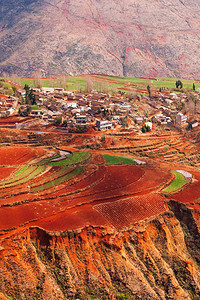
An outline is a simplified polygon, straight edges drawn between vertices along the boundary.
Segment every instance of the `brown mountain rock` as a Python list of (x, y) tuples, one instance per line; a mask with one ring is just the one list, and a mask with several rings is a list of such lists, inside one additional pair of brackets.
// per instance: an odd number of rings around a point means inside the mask
[(7, 1), (2, 0), (0, 14), (0, 70), (11, 73), (30, 75), (36, 70), (42, 70), (44, 75), (64, 74), (99, 73), (124, 76), (158, 76), (198, 78), (200, 73), (200, 67), (198, 61), (199, 48), (200, 4), (193, 0), (184, 1), (174, 0), (161, 1), (133, 0), (112, 0), (108, 1), (102, 0), (61, 0), (40, 0), (36, 1), (28, 0)]

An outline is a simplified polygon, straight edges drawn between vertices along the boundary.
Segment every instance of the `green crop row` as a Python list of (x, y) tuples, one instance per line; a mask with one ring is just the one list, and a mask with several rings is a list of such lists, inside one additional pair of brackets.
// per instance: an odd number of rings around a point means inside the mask
[(78, 167), (71, 172), (67, 174), (65, 174), (65, 175), (54, 180), (48, 182), (40, 186), (33, 188), (31, 188), (31, 192), (34, 193), (38, 192), (51, 188), (60, 184), (69, 179), (70, 179), (75, 176), (81, 173), (83, 169), (82, 167)]
[(40, 185), (47, 184), (45, 183), (52, 181), (50, 180), (54, 180), (67, 174), (74, 170), (75, 169), (71, 166), (60, 166), (58, 170), (54, 170), (56, 171), (54, 173), (49, 175), (50, 176), (44, 176), (46, 177), (42, 179), (42, 180), (34, 182), (31, 185), (32, 188), (38, 187)]
[(17, 181), (12, 182), (4, 185), (3, 188), (17, 186), (15, 185), (23, 184), (27, 182), (40, 174), (45, 168), (41, 166), (38, 167), (32, 172), (27, 176), (26, 176), (21, 179)]
[(2, 182), (1, 184), (0, 182), (0, 186), (4, 186), (3, 187), (7, 185), (7, 184), (11, 184), (16, 182), (24, 178), (25, 178), (31, 174), (37, 167), (35, 166), (26, 166), (24, 167), (16, 173), (15, 172), (14, 177), (11, 178)]

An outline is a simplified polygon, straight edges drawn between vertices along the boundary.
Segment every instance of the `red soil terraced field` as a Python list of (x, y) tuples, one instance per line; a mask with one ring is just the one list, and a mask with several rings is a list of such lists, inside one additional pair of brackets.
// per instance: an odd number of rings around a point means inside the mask
[[(105, 225), (114, 226), (118, 228), (129, 225), (148, 217), (161, 213), (165, 210), (164, 199), (159, 193), (160, 189), (171, 180), (171, 173), (161, 168), (148, 165), (105, 165), (106, 162), (99, 156), (98, 160), (101, 164), (95, 164), (96, 152), (91, 160), (85, 160), (70, 167), (63, 166), (57, 167), (49, 165), (49, 158), (45, 164), (31, 164), (30, 159), (28, 169), (21, 168), (21, 173), (16, 173), (16, 180), (13, 176), (7, 179), (0, 187), (0, 228), (1, 234), (5, 234), (8, 230), (33, 226), (38, 226), (53, 231), (74, 229), (90, 225)], [(7, 164), (16, 164), (26, 158), (34, 158), (45, 153), (42, 149), (16, 148), (0, 148), (4, 152)], [(56, 185), (51, 187), (53, 181)], [(34, 178), (33, 174), (37, 174)], [(30, 179), (27, 181), (28, 175)]]
[(165, 211), (164, 197), (157, 193), (149, 193), (149, 194), (133, 197), (112, 202), (99, 204), (94, 206), (95, 210), (96, 210), (106, 218), (111, 224), (117, 228), (121, 228), (124, 226), (128, 226), (128, 224), (134, 223), (146, 218), (159, 214)]
[[(160, 167), (155, 164), (135, 165), (130, 164), (114, 165), (108, 165), (99, 152), (84, 153), (83, 159), (77, 153), (76, 149), (67, 160), (65, 157), (59, 161), (60, 166), (53, 166), (51, 160), (55, 157), (56, 151), (50, 151), (38, 148), (20, 147), (1, 147), (0, 152), (0, 180), (0, 234), (4, 235), (11, 230), (33, 226), (37, 226), (52, 231), (58, 231), (82, 228), (87, 225), (102, 226), (106, 225), (121, 228), (164, 212), (167, 208), (165, 202), (166, 198), (161, 195), (163, 187), (170, 183), (173, 178), (172, 174), (168, 169), (168, 165), (160, 164)], [(173, 199), (183, 202), (193, 202), (200, 196), (200, 173), (193, 171), (193, 182), (186, 186), (184, 190), (172, 195)], [(85, 155), (91, 158), (84, 160)], [(74, 162), (68, 165), (68, 160)]]
[(0, 180), (4, 179), (11, 175), (16, 169), (15, 167), (0, 167)]
[(3, 147), (1, 148), (0, 149), (0, 165), (18, 165), (29, 161), (29, 160), (37, 158), (45, 154), (45, 150), (37, 148), (19, 147)]
[(194, 172), (192, 173), (194, 178), (192, 183), (184, 188), (184, 189), (172, 195), (171, 198), (174, 200), (176, 200), (183, 203), (192, 203), (197, 201), (200, 202), (200, 173)]

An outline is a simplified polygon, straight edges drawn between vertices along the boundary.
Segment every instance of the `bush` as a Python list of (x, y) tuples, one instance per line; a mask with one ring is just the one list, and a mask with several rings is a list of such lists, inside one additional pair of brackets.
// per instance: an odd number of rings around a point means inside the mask
[(142, 132), (145, 133), (151, 131), (151, 128), (149, 126), (145, 125), (143, 125), (142, 128)]

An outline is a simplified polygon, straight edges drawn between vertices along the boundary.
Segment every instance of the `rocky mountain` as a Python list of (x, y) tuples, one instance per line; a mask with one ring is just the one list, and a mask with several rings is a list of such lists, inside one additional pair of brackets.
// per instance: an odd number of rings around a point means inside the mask
[(113, 75), (153, 77), (157, 76), (200, 78), (199, 52), (200, 3), (194, 0), (154, 0), (150, 1), (144, 0), (112, 0), (108, 1), (104, 0), (16, 0), (2, 0), (0, 11), (0, 72), (15, 73), (29, 77), (35, 70), (40, 70), (46, 76), (61, 74), (75, 75), (82, 73), (101, 73)]

